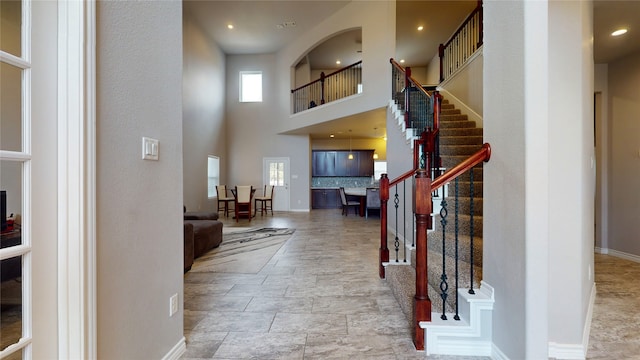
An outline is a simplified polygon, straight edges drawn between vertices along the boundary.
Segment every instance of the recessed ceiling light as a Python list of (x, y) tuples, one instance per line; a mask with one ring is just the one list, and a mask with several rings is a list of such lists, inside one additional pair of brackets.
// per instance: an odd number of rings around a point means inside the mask
[(234, 27), (234, 25), (232, 24), (228, 24), (227, 27), (229, 29), (233, 29)]
[(419, 31), (421, 31), (425, 28), (421, 25), (417, 27), (418, 32)]
[(402, 59), (401, 58), (400, 63), (404, 63), (405, 61), (406, 60)]
[(337, 65), (340, 65), (341, 63), (340, 59), (339, 61), (338, 59), (336, 62)]
[(330, 134), (330, 138), (334, 138), (336, 136), (334, 134)]
[(611, 36), (619, 36), (624, 34), (627, 33), (628, 30), (625, 28), (621, 28), (611, 33)]

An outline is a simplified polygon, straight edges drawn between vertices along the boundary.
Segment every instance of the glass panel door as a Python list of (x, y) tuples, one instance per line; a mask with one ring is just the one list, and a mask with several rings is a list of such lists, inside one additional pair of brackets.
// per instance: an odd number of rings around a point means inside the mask
[(272, 202), (273, 209), (277, 211), (289, 211), (289, 199), (290, 195), (289, 184), (289, 158), (264, 158), (263, 163), (263, 183), (269, 185), (274, 185), (274, 194)]
[(0, 204), (1, 211), (0, 256), (0, 359), (15, 359), (30, 358), (31, 337), (31, 243), (29, 236), (30, 213), (29, 209), (31, 152), (30, 145), (30, 77), (29, 38), (30, 4), (26, 1), (0, 1), (0, 31), (2, 38), (0, 44)]

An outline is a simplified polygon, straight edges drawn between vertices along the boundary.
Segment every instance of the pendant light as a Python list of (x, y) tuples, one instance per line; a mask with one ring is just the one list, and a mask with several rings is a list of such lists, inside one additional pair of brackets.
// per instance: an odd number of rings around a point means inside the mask
[(349, 138), (350, 152), (349, 150), (348, 158), (349, 160), (353, 160), (354, 158), (352, 151), (352, 144), (351, 129), (349, 129), (349, 134), (350, 132)]

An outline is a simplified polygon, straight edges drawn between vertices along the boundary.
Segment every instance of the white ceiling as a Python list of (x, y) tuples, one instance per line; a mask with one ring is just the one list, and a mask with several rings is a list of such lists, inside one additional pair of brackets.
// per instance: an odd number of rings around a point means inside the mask
[[(275, 53), (295, 38), (311, 29), (351, 1), (322, 1), (312, 0), (276, 1), (270, 0), (254, 1), (184, 0), (184, 11), (192, 14), (201, 26), (227, 55)], [(405, 59), (405, 66), (426, 66), (433, 57), (439, 44), (445, 42), (477, 4), (476, 0), (443, 1), (439, 0), (397, 0), (396, 19), (396, 50), (395, 59)], [(608, 63), (640, 49), (640, 0), (595, 0), (594, 5), (594, 59), (596, 63)], [(340, 35), (310, 52), (304, 61), (309, 61), (312, 68), (324, 70), (348, 65), (361, 60), (360, 51), (361, 36), (358, 31), (350, 31)], [(337, 120), (295, 132), (310, 135), (314, 138), (326, 138), (329, 133), (347, 133), (350, 128), (354, 137), (373, 137), (373, 127), (384, 128), (386, 115), (384, 108), (361, 115)], [(623, 37), (613, 38), (608, 34), (622, 25), (630, 30)], [(419, 24), (426, 28), (420, 32), (416, 29)], [(227, 24), (233, 24), (235, 29), (227, 30)], [(338, 58), (343, 63), (339, 66), (334, 63)], [(367, 121), (357, 121), (366, 115)]]

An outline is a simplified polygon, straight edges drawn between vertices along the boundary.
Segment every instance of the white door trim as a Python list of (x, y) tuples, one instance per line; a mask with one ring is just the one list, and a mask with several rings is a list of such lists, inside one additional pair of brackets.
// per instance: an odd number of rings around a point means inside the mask
[(269, 175), (268, 162), (281, 162), (285, 163), (284, 183), (283, 190), (286, 194), (286, 199), (281, 202), (277, 200), (282, 198), (282, 193), (278, 196), (276, 196), (276, 192), (277, 194), (279, 189), (275, 188), (274, 199), (272, 202), (273, 209), (279, 211), (290, 211), (291, 206), (290, 205), (290, 157), (264, 157), (263, 160), (263, 180), (264, 184), (269, 184)]
[(58, 358), (77, 358), (96, 359), (96, 272), (95, 197), (96, 193), (95, 156), (95, 75), (96, 71), (95, 52), (95, 0), (79, 1), (58, 1), (58, 203), (58, 315), (59, 323)]

